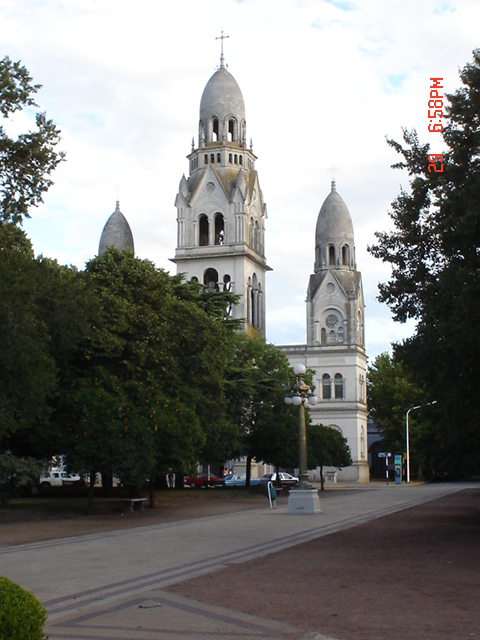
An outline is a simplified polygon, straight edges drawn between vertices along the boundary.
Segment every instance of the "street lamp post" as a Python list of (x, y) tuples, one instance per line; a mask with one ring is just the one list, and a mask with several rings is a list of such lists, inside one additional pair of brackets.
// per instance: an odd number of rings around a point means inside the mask
[(410, 481), (410, 463), (409, 440), (409, 415), (411, 411), (435, 404), (438, 401), (434, 400), (434, 401), (427, 403), (423, 405), (417, 405), (407, 410), (406, 415), (406, 483), (408, 484)]
[(306, 514), (317, 513), (321, 512), (318, 492), (309, 481), (308, 476), (306, 435), (305, 412), (306, 407), (316, 404), (317, 399), (314, 393), (315, 386), (306, 384), (304, 377), (306, 372), (306, 367), (302, 364), (298, 364), (294, 366), (294, 372), (296, 379), (295, 383), (288, 391), (285, 397), (285, 404), (297, 406), (299, 410), (298, 417), (299, 474), (299, 482), (290, 492), (287, 513), (292, 514)]

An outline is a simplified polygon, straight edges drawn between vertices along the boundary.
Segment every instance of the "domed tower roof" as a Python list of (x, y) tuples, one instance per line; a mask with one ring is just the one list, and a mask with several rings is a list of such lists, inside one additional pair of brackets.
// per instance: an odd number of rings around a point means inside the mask
[(344, 201), (337, 192), (335, 181), (332, 181), (331, 192), (325, 200), (321, 208), (317, 219), (315, 245), (316, 249), (315, 256), (315, 272), (325, 267), (354, 267), (354, 238), (353, 225), (350, 213)]
[(203, 92), (200, 104), (199, 145), (203, 143), (220, 142), (224, 140), (229, 140), (240, 143), (245, 142), (245, 106), (243, 96), (238, 83), (225, 67), (222, 59), (220, 67), (210, 78)]
[(120, 210), (118, 201), (117, 201), (115, 210), (107, 221), (101, 235), (98, 254), (101, 255), (109, 248), (113, 247), (121, 251), (128, 250), (134, 251), (134, 246), (133, 235), (127, 220)]

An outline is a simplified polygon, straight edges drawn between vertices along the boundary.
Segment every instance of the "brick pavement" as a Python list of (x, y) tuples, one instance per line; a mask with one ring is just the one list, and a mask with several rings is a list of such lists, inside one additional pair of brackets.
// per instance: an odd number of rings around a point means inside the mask
[(231, 565), (296, 545), (463, 489), (465, 485), (441, 485), (356, 487), (347, 493), (331, 497), (322, 504), (323, 512), (316, 516), (287, 516), (285, 508), (274, 511), (259, 509), (186, 521), (0, 549), (0, 572), (32, 591), (44, 602), (49, 616), (46, 629), (51, 640), (134, 640), (193, 639), (197, 638), (262, 639), (323, 640), (320, 634), (303, 634), (293, 627), (209, 604), (202, 604), (165, 591), (166, 586)]

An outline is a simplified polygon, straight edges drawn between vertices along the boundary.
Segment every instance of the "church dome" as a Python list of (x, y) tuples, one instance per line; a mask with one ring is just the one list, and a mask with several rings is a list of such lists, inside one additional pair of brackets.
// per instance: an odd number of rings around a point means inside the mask
[(350, 213), (344, 201), (337, 192), (335, 183), (333, 180), (331, 192), (325, 200), (321, 208), (317, 219), (315, 244), (316, 248), (315, 271), (327, 266), (341, 266), (354, 267), (354, 238), (353, 225)]
[(118, 201), (117, 200), (115, 212), (110, 216), (105, 225), (101, 235), (98, 254), (101, 255), (109, 248), (113, 247), (121, 251), (128, 250), (134, 251), (134, 246), (133, 235), (127, 220), (120, 210)]
[(243, 96), (237, 81), (222, 64), (209, 80), (203, 92), (200, 104), (199, 142), (210, 143), (226, 140), (243, 143), (245, 135), (245, 106)]

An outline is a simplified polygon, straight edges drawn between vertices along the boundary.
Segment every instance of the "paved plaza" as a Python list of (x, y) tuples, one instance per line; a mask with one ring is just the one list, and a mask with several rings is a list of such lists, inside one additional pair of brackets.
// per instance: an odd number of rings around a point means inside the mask
[[(0, 572), (34, 593), (44, 604), (48, 612), (47, 635), (52, 640), (166, 640), (179, 639), (280, 640), (287, 637), (296, 640), (321, 640), (326, 637), (314, 632), (300, 632), (295, 626), (240, 612), (231, 607), (219, 607), (214, 602), (202, 603), (165, 590), (169, 586), (228, 567), (233, 571), (242, 563), (380, 518), (460, 491), (469, 487), (463, 483), (402, 486), (358, 486), (347, 491), (331, 491), (328, 500), (322, 500), (322, 514), (310, 516), (287, 516), (285, 506), (274, 510), (264, 508), (141, 527), (125, 530), (0, 548)], [(286, 574), (295, 568), (285, 567)]]

